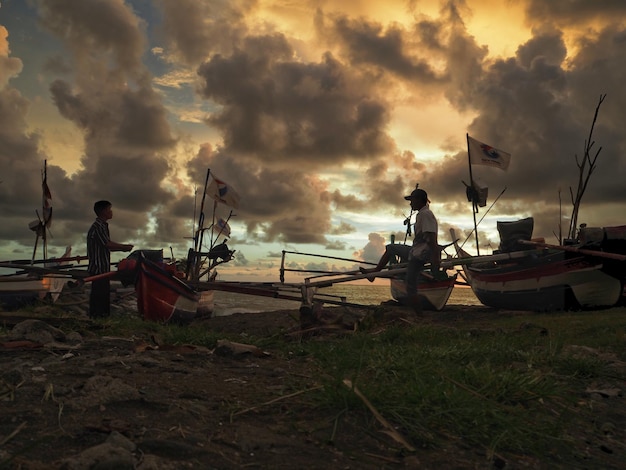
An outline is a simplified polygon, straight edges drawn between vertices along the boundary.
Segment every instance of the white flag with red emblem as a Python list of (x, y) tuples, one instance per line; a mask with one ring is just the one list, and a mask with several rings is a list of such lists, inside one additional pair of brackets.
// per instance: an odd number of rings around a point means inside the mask
[(231, 229), (229, 225), (226, 221), (225, 219), (219, 218), (216, 222), (213, 227), (213, 232), (217, 233), (218, 235), (222, 235), (225, 237), (230, 237), (231, 231)]
[(510, 163), (511, 154), (495, 148), (489, 145), (483, 143), (468, 136), (468, 145), (469, 159), (471, 164), (484, 165), (499, 168), (506, 171)]
[(234, 208), (239, 208), (240, 195), (228, 184), (211, 174), (211, 180), (206, 189), (206, 194), (215, 200)]

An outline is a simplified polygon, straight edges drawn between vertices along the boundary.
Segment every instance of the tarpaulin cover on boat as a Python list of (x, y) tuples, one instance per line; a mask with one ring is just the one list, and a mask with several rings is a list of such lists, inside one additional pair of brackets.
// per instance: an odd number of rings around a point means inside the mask
[(534, 226), (534, 220), (531, 216), (527, 218), (514, 221), (497, 221), (497, 227), (500, 237), (500, 241), (499, 252), (505, 252), (520, 251), (534, 248), (531, 246), (525, 245), (518, 243), (518, 240), (531, 240)]

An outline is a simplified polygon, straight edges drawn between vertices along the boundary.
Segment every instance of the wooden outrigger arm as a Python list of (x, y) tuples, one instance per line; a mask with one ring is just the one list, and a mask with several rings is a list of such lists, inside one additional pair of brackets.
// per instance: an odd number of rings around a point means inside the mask
[(626, 255), (622, 255), (620, 254), (586, 249), (580, 248), (573, 246), (568, 246), (548, 244), (539, 242), (524, 240), (519, 240), (519, 243), (527, 245), (531, 245), (546, 248), (554, 249), (571, 252), (577, 253), (588, 256), (603, 258), (619, 261), (626, 261)]

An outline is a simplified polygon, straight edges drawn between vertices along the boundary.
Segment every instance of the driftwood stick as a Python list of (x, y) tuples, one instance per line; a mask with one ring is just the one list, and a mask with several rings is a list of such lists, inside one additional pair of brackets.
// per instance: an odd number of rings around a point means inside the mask
[(485, 396), (479, 393), (463, 384), (456, 381), (449, 377), (443, 374), (440, 374), (441, 377), (462, 389), (475, 396), (481, 399), (488, 400)]
[(308, 392), (317, 390), (323, 388), (323, 386), (318, 386), (292, 393), (287, 395), (281, 396), (256, 406), (250, 407), (231, 414), (231, 418), (235, 416), (243, 414), (277, 402), (303, 394)]
[(0, 446), (2, 446), (5, 444), (18, 434), (27, 424), (27, 422), (22, 422), (15, 430), (1, 441), (0, 442)]
[(385, 429), (385, 433), (392, 437), (397, 442), (403, 445), (408, 451), (415, 451), (415, 448), (408, 443), (401, 434), (397, 432), (393, 426), (384, 418), (360, 391), (349, 379), (344, 379), (343, 383), (355, 393), (364, 403), (374, 416)]

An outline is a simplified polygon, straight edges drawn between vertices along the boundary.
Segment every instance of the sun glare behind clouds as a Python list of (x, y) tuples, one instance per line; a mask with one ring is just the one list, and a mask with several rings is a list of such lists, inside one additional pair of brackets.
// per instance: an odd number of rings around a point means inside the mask
[[(116, 216), (112, 226), (116, 237), (186, 251), (194, 189), (202, 186), (208, 167), (240, 192), (242, 204), (232, 221), (233, 243), (244, 269), (256, 276), (272, 262), (265, 256), (286, 246), (342, 254), (362, 251), (365, 246), (402, 231), (407, 205), (401, 196), (418, 182), (427, 186), (442, 225), (472, 226), (472, 216), (461, 181), (468, 180), (466, 133), (513, 154), (509, 171), (473, 172), (490, 187), (489, 204), (506, 185), (508, 190), (481, 225), (481, 232), (492, 234), (494, 219), (533, 214), (538, 236), (549, 236), (558, 218), (557, 188), (576, 184), (575, 153), (579, 154), (599, 95), (607, 93), (594, 136), (603, 149), (600, 164), (592, 179), (581, 214), (597, 225), (619, 222), (626, 196), (622, 177), (626, 152), (624, 92), (626, 3), (612, 0), (553, 2), (542, 0), (222, 0), (14, 1), (2, 2), (0, 21), (0, 204), (0, 247), (15, 239), (26, 254), (32, 251), (32, 233), (25, 228), (40, 203), (41, 163), (46, 158), (55, 211), (54, 244), (72, 244), (78, 254), (84, 250), (84, 231), (92, 218), (91, 199), (115, 197)], [(159, 226), (150, 226), (146, 214), (153, 214)]]

